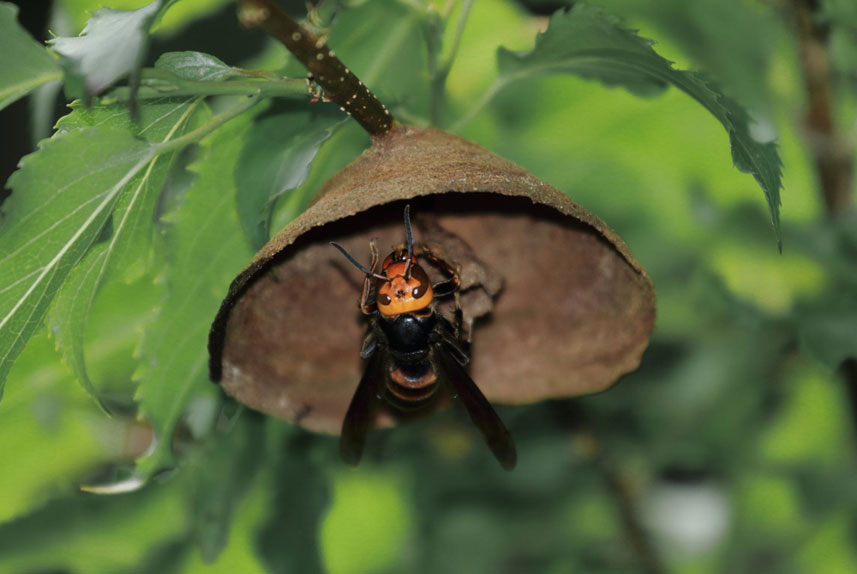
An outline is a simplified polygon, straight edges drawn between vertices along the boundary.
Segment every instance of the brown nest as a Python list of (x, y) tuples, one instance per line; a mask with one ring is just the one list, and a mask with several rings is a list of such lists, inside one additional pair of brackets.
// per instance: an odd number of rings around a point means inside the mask
[(403, 242), (402, 211), (410, 203), (416, 241), (438, 245), (462, 271), (461, 303), (466, 323), (473, 325), (470, 374), (491, 403), (519, 404), (601, 391), (638, 365), (655, 321), (655, 298), (650, 279), (620, 238), (599, 219), (523, 169), (467, 141), (439, 130), (401, 127), (375, 141), (373, 146), (324, 185), (315, 203), (263, 247), (232, 284), (213, 325), (209, 343), (211, 376), (232, 396), (251, 407), (317, 431), (338, 433), (346, 410), (361, 375), (360, 347), (366, 325), (357, 306), (362, 276), (328, 244), (334, 240), (368, 264), (370, 239), (376, 238), (383, 257), (387, 247)]

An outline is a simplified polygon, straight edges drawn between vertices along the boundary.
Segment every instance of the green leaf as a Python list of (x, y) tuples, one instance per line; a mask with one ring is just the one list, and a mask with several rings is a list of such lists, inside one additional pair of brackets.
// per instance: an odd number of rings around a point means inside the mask
[(820, 3), (820, 10), (817, 16), (829, 29), (829, 38), (827, 42), (829, 49), (832, 63), (836, 72), (845, 76), (851, 74), (857, 65), (857, 4), (848, 0), (826, 0)]
[(195, 81), (219, 81), (242, 75), (240, 71), (229, 66), (214, 56), (200, 52), (190, 51), (170, 52), (161, 55), (155, 63), (155, 67), (169, 72), (180, 78)]
[(801, 368), (792, 367), (787, 373), (793, 380), (791, 389), (784, 384), (780, 390), (789, 390), (783, 396), (783, 404), (777, 411), (759, 438), (759, 448), (765, 458), (781, 464), (805, 465), (814, 469), (850, 460), (847, 445), (851, 444), (851, 432), (847, 397), (831, 373), (817, 367)]
[(50, 54), (17, 23), (16, 17), (18, 9), (15, 5), (0, 1), (0, 38), (3, 38), (3, 46), (0, 52), (0, 110), (42, 85), (61, 78), (62, 74)]
[[(174, 34), (193, 21), (211, 13), (230, 0), (162, 0), (162, 5), (153, 23), (153, 31), (162, 32), (166, 34)], [(113, 8), (120, 9), (138, 8), (146, 0), (111, 0), (107, 2), (103, 0), (60, 0), (59, 5), (63, 10), (63, 16), (68, 18), (68, 27), (75, 30), (80, 30), (85, 26), (91, 13), (108, 5)]]
[(256, 476), (265, 455), (265, 432), (264, 417), (256, 412), (240, 411), (237, 420), (230, 421), (230, 428), (211, 437), (208, 445), (198, 453), (192, 471), (194, 482), (191, 513), (193, 536), (198, 544), (203, 561), (209, 564), (215, 560), (226, 546), (234, 514)]
[[(329, 486), (323, 483), (309, 488), (303, 486), (302, 491), (314, 496), (316, 508), (307, 507), (303, 514), (324, 514), (320, 534), (321, 553), (324, 558), (325, 571), (329, 574), (343, 574), (353, 572), (403, 572), (410, 571), (402, 550), (419, 530), (413, 527), (413, 515), (419, 513), (419, 509), (413, 507), (421, 502), (408, 497), (414, 485), (390, 469), (382, 467), (363, 467), (359, 473), (335, 473)], [(451, 563), (459, 560), (451, 557), (445, 568), (426, 565), (424, 572), (497, 572), (497, 568), (459, 568)], [(447, 510), (441, 506), (445, 497), (439, 496), (434, 505), (442, 515)], [(327, 510), (321, 505), (328, 500), (321, 496), (331, 490)], [(287, 499), (276, 508), (288, 508), (289, 500)], [(280, 571), (306, 571), (297, 567)], [(373, 553), (361, 552), (365, 548), (375, 548)], [(287, 528), (290, 522), (284, 521), (279, 528)], [(299, 504), (309, 506), (311, 499)], [(421, 451), (417, 456), (425, 456), (427, 452)], [(447, 477), (452, 483), (457, 482), (451, 477)], [(420, 474), (416, 468), (411, 471)]]
[[(169, 170), (174, 154), (166, 153), (153, 160), (119, 199), (114, 216), (114, 232), (111, 250), (112, 267), (123, 270), (122, 278), (127, 281), (137, 280), (145, 270), (150, 256), (153, 231), (154, 212), (161, 188)], [(79, 103), (73, 104), (74, 113), (62, 118), (57, 125), (59, 131), (68, 132), (89, 127), (109, 127), (127, 130), (154, 144), (166, 143), (177, 138), (209, 117), (209, 112), (200, 99), (172, 98), (162, 98), (148, 102), (140, 107), (140, 118), (135, 122), (124, 103), (86, 107)]]
[(157, 0), (137, 10), (115, 10), (106, 8), (95, 11), (80, 36), (54, 38), (48, 42), (61, 57), (67, 73), (67, 88), (73, 95), (89, 97), (102, 91), (118, 80), (130, 74), (139, 68), (145, 55), (148, 41), (148, 31), (159, 12), (161, 1)]
[(285, 443), (280, 452), (288, 452), (290, 456), (280, 456), (274, 470), (270, 490), (273, 494), (268, 517), (259, 530), (256, 543), (257, 551), (262, 558), (269, 572), (297, 572), (312, 574), (326, 571), (322, 563), (319, 533), (323, 517), (330, 503), (331, 494), (328, 475), (320, 463), (318, 454), (324, 440), (300, 431), (286, 433), (283, 439)]
[(0, 363), (0, 389), (13, 362), (36, 328), (40, 326), (51, 300), (74, 266), (84, 255), (102, 231), (124, 188), (156, 155), (157, 147), (123, 131), (95, 128), (59, 135), (43, 143), (38, 151), (25, 157), (8, 182), (13, 193), (3, 205), (6, 215), (0, 230)]
[[(0, 523), (32, 512), (56, 496), (74, 491), (81, 476), (96, 467), (107, 464), (129, 446), (124, 438), (129, 429), (127, 419), (102, 417), (94, 413), (91, 402), (59, 361), (47, 332), (39, 330), (30, 341), (9, 375), (10, 385), (14, 388), (0, 405), (0, 436), (15, 438), (0, 441), (0, 460), (12, 461), (0, 475), (0, 492), (10, 493), (0, 498)], [(139, 336), (139, 300), (149, 304), (144, 295), (130, 304), (110, 305), (108, 329), (104, 329), (103, 313), (98, 317), (92, 333), (93, 341), (91, 357), (100, 368), (99, 375), (108, 372), (119, 380), (127, 374), (131, 355)], [(136, 292), (123, 285), (118, 291), (114, 289), (108, 296), (131, 296)]]
[[(138, 178), (134, 180), (119, 200), (113, 218), (114, 229), (110, 247), (110, 260), (114, 262), (113, 266), (123, 271), (123, 279), (130, 281), (138, 279), (147, 269), (149, 263), (154, 229), (155, 213), (161, 190), (176, 153), (163, 153), (152, 160)], [(139, 135), (154, 143), (167, 143), (183, 135), (211, 116), (201, 98), (191, 100), (167, 100), (146, 110), (141, 119)], [(129, 117), (123, 108), (122, 113)], [(153, 119), (147, 123), (148, 116)]]
[[(425, 110), (428, 103), (429, 79), (425, 63), (425, 43), (420, 24), (426, 13), (418, 3), (400, 2), (393, 0), (375, 0), (351, 6), (346, 10), (339, 11), (331, 23), (328, 45), (335, 47), (337, 53), (346, 54), (348, 67), (389, 106), (405, 102), (409, 110)], [(375, 21), (389, 23), (380, 35), (374, 25)]]
[(145, 556), (148, 548), (161, 541), (175, 538), (187, 529), (187, 514), (175, 511), (183, 504), (182, 491), (176, 483), (129, 494), (122, 497), (99, 497), (77, 493), (49, 503), (28, 515), (0, 525), (0, 571), (8, 573), (39, 572), (74, 572), (103, 573), (142, 572), (137, 567)]
[(658, 34), (677, 44), (696, 66), (713, 75), (726, 91), (753, 110), (755, 120), (771, 124), (771, 107), (766, 78), (775, 44), (773, 40), (781, 24), (772, 11), (749, 3), (744, 0), (698, 0), (694, 2), (679, 0), (596, 0), (609, 12), (623, 15), (634, 21), (641, 19), (652, 23)]
[(189, 543), (189, 536), (183, 533), (173, 538), (169, 538), (165, 540), (160, 540), (151, 545), (135, 564), (129, 569), (117, 572), (117, 574), (136, 574), (142, 572), (179, 572), (188, 570), (183, 568), (193, 547)]
[(211, 16), (233, 0), (175, 0), (169, 0), (163, 8), (153, 27), (153, 32), (161, 37), (178, 35), (192, 23)]
[(799, 312), (797, 324), (801, 346), (812, 356), (825, 363), (833, 370), (838, 369), (846, 359), (857, 359), (857, 299), (845, 288), (840, 294), (819, 298), (815, 305)]
[(157, 443), (152, 453), (139, 461), (138, 475), (143, 478), (174, 463), (171, 448), (173, 431), (191, 399), (217, 390), (207, 380), (207, 341), (210, 324), (233, 277), (249, 259), (250, 253), (242, 236), (234, 208), (234, 171), (244, 135), (252, 124), (251, 115), (245, 113), (216, 132), (202, 144), (201, 157), (193, 167), (198, 177), (186, 195), (186, 200), (174, 215), (166, 240), (167, 251), (172, 257), (165, 276), (168, 294), (159, 315), (145, 334), (142, 352), (144, 361), (137, 375), (139, 412), (152, 423)]
[[(122, 193), (116, 205), (113, 216), (112, 236), (87, 254), (60, 290), (48, 315), (48, 323), (64, 360), (87, 391), (97, 400), (97, 393), (87, 372), (84, 354), (85, 331), (88, 314), (100, 286), (111, 271), (122, 270), (126, 280), (138, 279), (148, 263), (153, 230), (154, 210), (171, 161), (175, 154), (171, 153), (153, 157)], [(70, 118), (62, 122), (62, 130), (74, 129), (75, 125), (105, 125), (131, 128), (154, 143), (163, 143), (183, 134), (195, 111), (199, 108), (200, 100), (171, 100), (160, 104), (144, 106), (140, 124), (131, 123), (127, 110), (123, 105), (100, 106), (87, 110), (74, 112)]]
[(652, 50), (652, 41), (639, 37), (636, 32), (620, 28), (618, 20), (597, 9), (576, 3), (572, 10), (557, 13), (551, 18), (547, 31), (538, 35), (534, 50), (518, 53), (502, 49), (497, 53), (500, 76), (498, 86), (539, 75), (566, 73), (600, 81), (609, 86), (620, 86), (638, 95), (653, 95), (671, 85), (683, 91), (703, 105), (726, 129), (729, 135), (734, 165), (741, 171), (752, 174), (765, 193), (778, 242), (780, 238), (779, 214), (781, 179), (781, 164), (775, 143), (757, 141), (751, 134), (748, 114), (738, 103), (721, 93), (715, 84), (699, 74), (674, 69), (671, 63)]
[(258, 121), (246, 137), (235, 174), (237, 208), (242, 227), (252, 246), (258, 250), (269, 238), (272, 212), (277, 199), (285, 193), (298, 187), (306, 180), (310, 170), (310, 166), (322, 143), (329, 138), (334, 127), (342, 122), (342, 115), (335, 110), (334, 106), (315, 106), (311, 108), (301, 105), (281, 113), (271, 114)]
[(97, 101), (92, 106), (87, 106), (77, 100), (70, 105), (73, 112), (59, 119), (56, 126), (58, 132), (67, 133), (88, 128), (107, 127), (127, 131), (140, 138), (155, 143), (163, 141), (165, 137), (175, 127), (175, 117), (185, 112), (192, 100), (186, 97), (173, 97), (163, 96), (157, 99), (150, 100), (140, 107), (139, 118), (135, 120), (128, 111), (127, 105), (121, 102)]
[(105, 268), (109, 250), (107, 245), (103, 243), (92, 248), (80, 264), (75, 267), (55, 298), (48, 316), (49, 327), (55, 338), (57, 347), (61, 351), (64, 361), (71, 369), (77, 379), (104, 412), (109, 413), (87, 373), (84, 356), (84, 338), (86, 323), (90, 308)]

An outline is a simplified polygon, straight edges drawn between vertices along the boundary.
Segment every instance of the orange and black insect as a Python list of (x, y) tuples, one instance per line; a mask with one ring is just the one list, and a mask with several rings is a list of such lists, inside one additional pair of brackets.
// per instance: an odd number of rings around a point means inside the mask
[[(376, 410), (384, 404), (401, 412), (412, 412), (428, 408), (440, 390), (445, 388), (461, 401), (503, 468), (512, 470), (517, 460), (516, 450), (510, 434), (490, 404), (464, 369), (470, 359), (465, 351), (460, 329), (435, 310), (435, 298), (453, 295), (459, 289), (459, 275), (456, 269), (425, 244), (415, 250), (407, 205), (404, 215), (406, 242), (398, 247), (382, 261), (380, 273), (376, 272), (379, 257), (374, 242), (370, 243), (373, 258), (367, 269), (338, 244), (332, 243), (353, 265), (365, 274), (360, 304), (361, 311), (369, 317), (370, 326), (362, 346), (361, 357), (367, 361), (364, 373), (351, 402), (343, 423), (340, 444), (342, 458), (349, 464), (357, 466)], [(418, 260), (418, 254), (441, 268), (448, 278), (433, 285)]]

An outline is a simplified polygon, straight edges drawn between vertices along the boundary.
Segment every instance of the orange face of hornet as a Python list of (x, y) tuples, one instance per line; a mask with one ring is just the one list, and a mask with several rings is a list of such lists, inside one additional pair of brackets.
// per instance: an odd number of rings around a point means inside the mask
[(376, 301), (378, 310), (385, 316), (393, 316), (405, 313), (417, 311), (427, 308), (434, 298), (430, 280), (427, 274), (417, 262), (417, 258), (412, 255), (409, 262), (407, 252), (403, 250), (397, 250), (385, 258), (382, 267), (382, 273), (388, 279), (384, 280), (378, 279), (376, 286)]

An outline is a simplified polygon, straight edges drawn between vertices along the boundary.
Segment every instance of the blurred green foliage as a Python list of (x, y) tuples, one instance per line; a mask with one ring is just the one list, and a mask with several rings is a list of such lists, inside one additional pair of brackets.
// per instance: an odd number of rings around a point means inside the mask
[[(782, 255), (778, 255), (764, 198), (752, 178), (733, 169), (728, 134), (704, 108), (674, 88), (651, 100), (568, 75), (553, 75), (504, 85), (458, 133), (524, 166), (602, 218), (620, 234), (650, 273), (658, 296), (658, 324), (641, 366), (606, 392), (578, 399), (498, 409), (518, 444), (519, 464), (512, 474), (501, 471), (460, 410), (373, 434), (363, 466), (347, 471), (338, 459), (336, 438), (309, 434), (237, 406), (205, 382), (205, 333), (229, 279), (251, 255), (240, 221), (256, 240), (298, 215), (323, 181), (367, 146), (367, 136), (351, 121), (327, 134), (308, 134), (316, 158), (289, 156), (292, 134), (270, 156), (287, 157), (307, 173), (280, 190), (261, 189), (239, 221), (232, 172), (248, 165), (244, 142), (264, 150), (271, 134), (251, 128), (307, 119), (294, 101), (284, 110), (251, 110), (174, 159), (156, 208), (153, 247), (144, 271), (104, 282), (88, 315), (85, 352), (90, 379), (114, 415), (107, 419), (74, 379), (45, 329), (39, 329), (13, 367), (0, 408), (0, 573), (486, 572), (857, 572), (857, 497), (854, 401), (843, 375), (857, 357), (857, 220), (852, 212), (826, 215), (802, 122), (806, 96), (790, 4), (743, 0), (657, 3), (628, 0), (593, 1), (619, 16), (679, 68), (706, 71), (734, 98), (750, 107), (752, 133), (764, 141), (775, 135), (783, 162)], [(386, 1), (329, 3), (319, 12), (337, 54), (402, 120), (426, 123), (432, 112), (424, 33), (442, 33), (441, 50), (450, 53), (460, 5)], [(547, 20), (510, 0), (474, 2), (449, 77), (440, 123), (449, 126), (466, 116), (498, 78), (497, 49), (530, 50)], [(849, 2), (827, 0), (817, 16), (830, 24), (836, 126), (853, 144), (857, 93), (857, 18)], [(207, 39), (206, 26), (233, 16), (221, 0), (181, 0), (168, 10), (152, 35), (151, 61), (163, 45), (192, 51)], [(230, 66), (302, 72), (280, 46), (269, 41), (250, 57), (229, 39), (217, 56)], [(63, 0), (54, 13), (79, 30), (97, 7), (138, 8), (148, 2)], [(80, 485), (138, 487), (112, 496), (80, 491)], [(216, 97), (208, 101), (215, 114), (229, 104)]]

